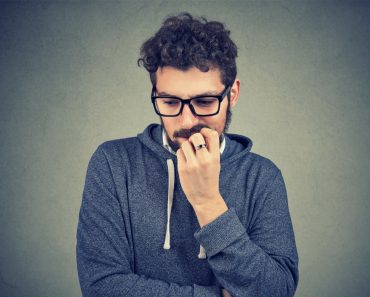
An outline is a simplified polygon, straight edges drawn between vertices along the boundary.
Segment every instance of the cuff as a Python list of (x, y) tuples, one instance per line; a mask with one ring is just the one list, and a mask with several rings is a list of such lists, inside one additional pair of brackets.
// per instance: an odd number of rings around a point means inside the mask
[(193, 234), (198, 241), (204, 248), (208, 256), (212, 256), (218, 253), (235, 241), (242, 235), (245, 234), (246, 236), (246, 230), (240, 221), (234, 209), (230, 208), (229, 210), (224, 213), (216, 219), (210, 223), (204, 226), (198, 231)]

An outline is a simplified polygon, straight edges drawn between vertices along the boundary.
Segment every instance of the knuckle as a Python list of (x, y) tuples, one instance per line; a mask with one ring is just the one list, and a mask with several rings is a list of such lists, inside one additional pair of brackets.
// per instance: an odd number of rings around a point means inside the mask
[(214, 137), (218, 137), (218, 132), (216, 130), (212, 130), (210, 133), (211, 136)]
[(192, 135), (189, 139), (189, 140), (193, 141), (192, 142), (201, 140), (202, 135), (200, 133), (196, 133)]

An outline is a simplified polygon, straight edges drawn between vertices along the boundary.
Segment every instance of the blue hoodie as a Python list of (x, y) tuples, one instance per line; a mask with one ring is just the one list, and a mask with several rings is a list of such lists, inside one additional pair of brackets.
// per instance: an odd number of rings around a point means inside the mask
[(293, 296), (298, 283), (298, 257), (283, 178), (279, 169), (269, 160), (251, 152), (252, 142), (249, 138), (234, 134), (225, 134), (226, 146), (221, 156), (220, 192), (229, 209), (214, 221), (200, 228), (196, 216), (181, 187), (177, 169), (177, 157), (162, 146), (162, 126), (152, 123), (136, 137), (108, 141), (100, 145), (92, 156), (88, 166), (78, 224), (76, 249), (79, 280), (83, 296), (119, 297), (124, 296), (222, 296), (221, 288), (225, 288), (232, 296)]

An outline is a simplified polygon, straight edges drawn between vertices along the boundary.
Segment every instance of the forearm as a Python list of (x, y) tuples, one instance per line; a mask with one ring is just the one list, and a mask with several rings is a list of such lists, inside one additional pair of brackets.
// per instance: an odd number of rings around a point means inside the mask
[(253, 242), (240, 222), (236, 215), (234, 210), (230, 210), (210, 224), (206, 226), (194, 235), (206, 250), (209, 264), (220, 284), (224, 288), (233, 296), (248, 296), (259, 292), (258, 296), (293, 296), (296, 286), (297, 279), (294, 278), (297, 274), (293, 250), (291, 256), (289, 251), (284, 255), (269, 254), (259, 246)]
[[(249, 296), (258, 291), (258, 296), (265, 297), (293, 297), (296, 287), (296, 285), (291, 272), (288, 267), (284, 267), (282, 263), (290, 260), (283, 257), (273, 257), (267, 254), (257, 246), (250, 242), (248, 243), (241, 240), (240, 245), (235, 245), (235, 248), (227, 248), (222, 252), (215, 256), (209, 256), (209, 263), (219, 283), (233, 296)], [(243, 257), (244, 261), (240, 258), (234, 256), (237, 254), (242, 255), (247, 249), (250, 256)], [(226, 266), (225, 259), (229, 259)]]
[(100, 275), (90, 279), (85, 279), (81, 276), (80, 278), (82, 294), (87, 297), (111, 297), (129, 296), (148, 297), (157, 296), (180, 297), (191, 297), (195, 296), (214, 297), (222, 297), (220, 288), (214, 287), (208, 287), (195, 285), (189, 286), (181, 286), (177, 284), (148, 278), (133, 273), (125, 274), (120, 273), (109, 275), (104, 275), (100, 273)]
[[(129, 247), (122, 241), (119, 245), (117, 241), (109, 240), (102, 234), (96, 230), (92, 229), (88, 229), (84, 227), (86, 218), (82, 211), (80, 218), (77, 236), (77, 244), (76, 249), (78, 274), (82, 293), (84, 297), (113, 297), (128, 296), (149, 297), (153, 296), (184, 297), (202, 296), (207, 297), (217, 297), (221, 296), (221, 291), (219, 287), (213, 286), (201, 286), (193, 284), (186, 285), (182, 285), (172, 282), (168, 282), (148, 277), (134, 273), (132, 269), (132, 262), (130, 262)], [(97, 225), (95, 221), (89, 221), (89, 226)]]

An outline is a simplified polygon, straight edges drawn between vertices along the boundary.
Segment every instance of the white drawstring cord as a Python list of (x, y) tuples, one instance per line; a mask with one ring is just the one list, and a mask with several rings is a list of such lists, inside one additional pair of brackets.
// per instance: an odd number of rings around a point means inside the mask
[(171, 159), (167, 159), (168, 175), (168, 189), (167, 218), (166, 234), (165, 236), (164, 249), (168, 250), (169, 248), (170, 250), (170, 219), (173, 202), (174, 181), (174, 165), (172, 160)]
[(199, 259), (206, 259), (207, 255), (206, 257), (206, 252), (202, 245), (200, 245), (200, 250), (198, 256)]

